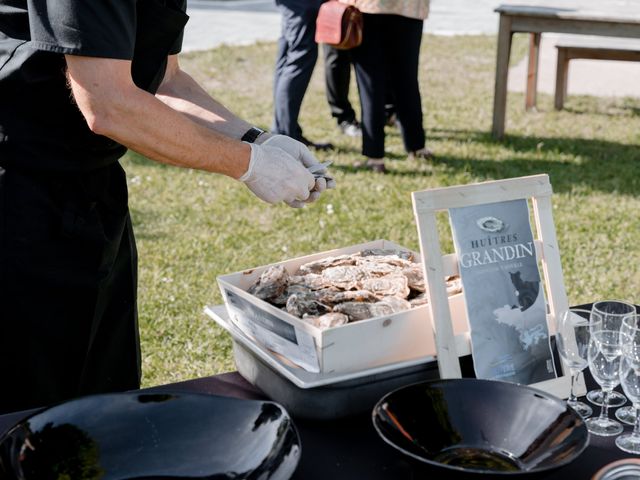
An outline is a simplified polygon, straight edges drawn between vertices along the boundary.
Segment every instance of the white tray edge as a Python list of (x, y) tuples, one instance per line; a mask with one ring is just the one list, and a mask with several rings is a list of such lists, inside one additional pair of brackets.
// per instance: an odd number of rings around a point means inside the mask
[(309, 372), (300, 368), (295, 368), (285, 365), (265, 348), (257, 344), (231, 323), (225, 305), (217, 305), (204, 307), (204, 313), (214, 320), (218, 325), (231, 334), (232, 338), (278, 372), (281, 375), (298, 387), (304, 389), (314, 388), (351, 380), (399, 369), (427, 363), (435, 360), (436, 356), (425, 356), (410, 360), (388, 364), (354, 372), (344, 373), (317, 373)]

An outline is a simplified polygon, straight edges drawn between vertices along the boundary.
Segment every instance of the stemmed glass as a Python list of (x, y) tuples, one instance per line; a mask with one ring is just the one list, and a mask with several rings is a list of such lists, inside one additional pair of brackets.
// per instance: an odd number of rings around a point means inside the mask
[(593, 413), (591, 406), (577, 400), (574, 390), (574, 385), (580, 373), (588, 364), (588, 353), (590, 337), (590, 316), (591, 312), (588, 310), (571, 308), (559, 315), (556, 325), (556, 344), (560, 355), (563, 361), (570, 371), (571, 377), (571, 389), (569, 398), (566, 403), (585, 419)]
[[(613, 324), (618, 331), (622, 323), (622, 318), (627, 315), (635, 313), (635, 307), (629, 303), (617, 300), (607, 300), (594, 303), (592, 307), (592, 312), (598, 313), (603, 319), (607, 323)], [(608, 406), (613, 407), (623, 406), (627, 400), (625, 396), (618, 392), (612, 391), (608, 397)], [(602, 406), (603, 390), (599, 389), (587, 392), (587, 399), (593, 404)]]
[[(631, 425), (635, 425), (636, 421), (636, 410), (635, 406), (631, 405), (632, 406), (627, 406), (617, 409), (615, 413), (616, 418), (624, 423)], [(627, 339), (633, 338), (634, 330), (636, 328), (633, 320), (627, 321), (628, 316), (623, 319), (621, 327), (621, 333), (623, 336), (626, 335)], [(633, 319), (636, 315), (635, 313), (629, 316)]]
[(616, 435), (622, 432), (623, 428), (619, 422), (608, 417), (608, 396), (615, 386), (620, 382), (619, 373), (620, 362), (622, 351), (622, 340), (620, 332), (620, 326), (622, 319), (617, 323), (618, 318), (601, 315), (593, 309), (590, 316), (590, 339), (588, 351), (588, 362), (590, 371), (594, 379), (600, 386), (603, 392), (601, 411), (599, 417), (593, 417), (586, 420), (586, 424), (590, 432), (597, 435), (607, 436)]
[(621, 384), (625, 393), (632, 403), (635, 411), (635, 420), (633, 432), (629, 434), (622, 435), (616, 439), (615, 444), (624, 451), (635, 454), (640, 454), (640, 405), (640, 315), (634, 314), (625, 317), (621, 331), (621, 336), (623, 340), (623, 346), (619, 372)]

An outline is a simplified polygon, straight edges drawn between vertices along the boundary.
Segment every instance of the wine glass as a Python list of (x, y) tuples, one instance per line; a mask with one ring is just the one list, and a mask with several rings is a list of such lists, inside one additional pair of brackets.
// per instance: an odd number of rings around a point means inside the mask
[[(593, 303), (592, 311), (599, 314), (607, 324), (611, 324), (615, 330), (618, 330), (622, 324), (622, 318), (627, 315), (635, 313), (635, 307), (631, 304), (627, 302), (616, 300), (606, 300)], [(627, 400), (624, 395), (613, 390), (608, 397), (608, 406), (617, 407), (624, 405)], [(598, 389), (587, 392), (587, 399), (593, 404), (601, 406), (602, 402), (603, 394), (602, 390)]]
[(590, 337), (590, 320), (591, 311), (582, 309), (572, 308), (559, 315), (556, 324), (556, 343), (560, 356), (565, 364), (568, 368), (571, 375), (571, 389), (567, 404), (571, 407), (584, 418), (591, 416), (593, 412), (592, 408), (588, 405), (577, 400), (574, 390), (574, 385), (580, 373), (588, 364), (588, 352)]
[[(631, 425), (635, 425), (636, 421), (636, 409), (632, 404), (631, 406), (627, 406), (617, 409), (615, 413), (616, 418), (622, 422)], [(634, 332), (636, 327), (635, 320), (636, 314), (634, 313), (624, 318), (621, 327), (621, 334), (623, 335), (623, 339), (628, 341), (633, 338)]]
[(634, 314), (625, 317), (621, 331), (621, 336), (623, 340), (622, 354), (619, 372), (620, 380), (623, 390), (632, 403), (635, 411), (635, 420), (633, 432), (628, 434), (622, 435), (616, 439), (615, 444), (624, 451), (635, 454), (640, 454), (640, 416), (638, 413), (640, 410), (640, 315)]
[(600, 315), (597, 311), (592, 310), (590, 317), (590, 339), (588, 351), (588, 363), (590, 371), (594, 379), (600, 386), (603, 392), (601, 411), (599, 417), (593, 417), (586, 420), (586, 424), (590, 432), (597, 435), (608, 436), (616, 435), (624, 431), (621, 423), (608, 417), (608, 397), (613, 389), (620, 381), (619, 372), (622, 349), (622, 337), (620, 333), (620, 325), (605, 316)]

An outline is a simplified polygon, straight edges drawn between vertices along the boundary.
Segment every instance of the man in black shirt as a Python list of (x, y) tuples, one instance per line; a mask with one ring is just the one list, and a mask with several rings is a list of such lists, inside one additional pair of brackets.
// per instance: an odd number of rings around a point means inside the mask
[(334, 187), (334, 181), (314, 177), (307, 168), (318, 163), (306, 147), (289, 137), (265, 133), (240, 119), (208, 95), (190, 76), (180, 69), (177, 58), (186, 21), (185, 0), (138, 0), (102, 1), (60, 0), (0, 0), (0, 377), (2, 381), (0, 412), (40, 406), (85, 394), (138, 388), (140, 376), (140, 359), (136, 307), (136, 250), (128, 209), (125, 175), (118, 161), (128, 147), (158, 162), (223, 174), (242, 181), (259, 198), (270, 203), (284, 202), (296, 208), (316, 199), (324, 189)]

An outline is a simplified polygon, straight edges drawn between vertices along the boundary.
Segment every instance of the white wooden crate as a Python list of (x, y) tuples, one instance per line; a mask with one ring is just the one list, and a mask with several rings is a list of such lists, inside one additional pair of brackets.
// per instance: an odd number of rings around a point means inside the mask
[[(271, 264), (221, 276), (218, 281), (230, 319), (239, 328), (257, 342), (309, 371), (327, 373), (346, 373), (429, 356), (435, 356), (436, 350), (429, 309), (426, 305), (391, 315), (368, 319), (324, 330), (318, 328), (248, 293), (249, 288)], [(409, 250), (386, 240), (378, 240), (297, 258), (277, 263), (284, 266), (292, 274), (303, 264), (331, 256), (350, 254), (367, 249), (386, 249)], [(462, 294), (457, 294), (447, 298), (453, 321), (452, 329), (463, 339), (468, 328)], [(314, 366), (313, 353), (318, 361)]]

